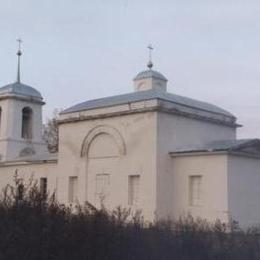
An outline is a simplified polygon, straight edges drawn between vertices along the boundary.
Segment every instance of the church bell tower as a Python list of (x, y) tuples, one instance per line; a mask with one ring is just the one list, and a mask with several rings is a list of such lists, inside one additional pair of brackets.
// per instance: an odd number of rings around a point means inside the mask
[(19, 47), (17, 54), (18, 61), (17, 78), (15, 82), (7, 85), (0, 88), (0, 162), (22, 160), (31, 156), (47, 152), (46, 145), (42, 138), (42, 106), (45, 104), (39, 91), (30, 86), (21, 83), (20, 68), (20, 60), (22, 55), (21, 46), (22, 40), (18, 39)]

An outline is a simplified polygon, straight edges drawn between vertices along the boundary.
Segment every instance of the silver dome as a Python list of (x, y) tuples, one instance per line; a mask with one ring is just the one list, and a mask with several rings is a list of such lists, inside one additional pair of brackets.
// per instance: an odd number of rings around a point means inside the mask
[(42, 99), (41, 93), (32, 87), (29, 86), (21, 83), (15, 82), (16, 83), (9, 84), (0, 88), (0, 95), (11, 94), (16, 94), (25, 96), (34, 97)]
[(149, 69), (150, 70), (143, 71), (137, 74), (137, 76), (133, 79), (136, 80), (148, 78), (154, 78), (162, 80), (167, 81), (166, 77), (159, 72)]

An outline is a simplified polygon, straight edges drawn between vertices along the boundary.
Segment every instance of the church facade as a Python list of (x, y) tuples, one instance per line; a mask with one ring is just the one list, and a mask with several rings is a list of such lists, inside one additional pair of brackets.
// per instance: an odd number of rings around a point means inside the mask
[(160, 73), (152, 69), (152, 63), (148, 62), (148, 69), (138, 74), (134, 79), (134, 91), (130, 93), (83, 102), (64, 110), (59, 117), (59, 153), (50, 155), (42, 138), (42, 107), (44, 103), (42, 96), (37, 90), (22, 83), (19, 76), (16, 82), (0, 88), (0, 189), (12, 182), (15, 172), (26, 181), (32, 176), (37, 180), (41, 188), (50, 193), (55, 192), (59, 202), (67, 204), (84, 203), (88, 202), (97, 207), (104, 206), (110, 210), (118, 206), (142, 211), (144, 218), (149, 221), (157, 219), (176, 218), (189, 214), (212, 221), (219, 219), (227, 223), (231, 218), (238, 221), (243, 227), (260, 223), (260, 141), (256, 139), (236, 139), (237, 120), (235, 116), (223, 109), (211, 104), (180, 96), (167, 92), (167, 79)]

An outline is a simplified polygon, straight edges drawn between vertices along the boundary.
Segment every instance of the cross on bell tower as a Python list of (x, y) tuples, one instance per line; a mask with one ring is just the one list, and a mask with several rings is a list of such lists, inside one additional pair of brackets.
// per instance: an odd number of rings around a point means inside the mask
[(17, 38), (18, 45), (18, 49), (17, 53), (18, 59), (17, 76), (17, 83), (20, 83), (21, 82), (20, 77), (20, 59), (22, 55), (21, 46), (21, 45), (23, 41), (19, 38), (18, 40)]

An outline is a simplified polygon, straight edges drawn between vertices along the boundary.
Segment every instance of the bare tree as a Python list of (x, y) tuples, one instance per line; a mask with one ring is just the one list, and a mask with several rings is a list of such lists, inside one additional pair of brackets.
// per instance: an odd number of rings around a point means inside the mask
[(53, 113), (53, 117), (51, 118), (52, 119), (48, 118), (46, 124), (44, 125), (44, 129), (43, 138), (46, 142), (48, 147), (49, 152), (53, 153), (58, 152), (59, 135), (58, 134), (58, 117), (61, 110), (57, 109), (55, 109)]

